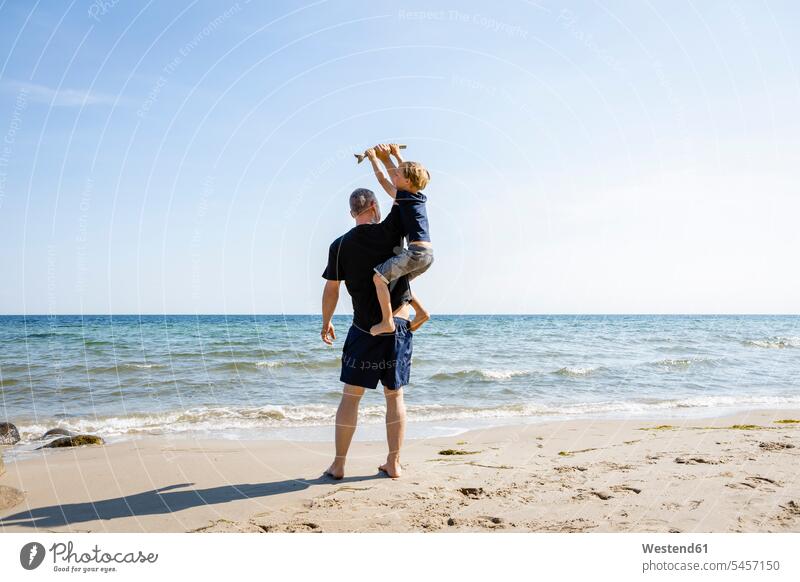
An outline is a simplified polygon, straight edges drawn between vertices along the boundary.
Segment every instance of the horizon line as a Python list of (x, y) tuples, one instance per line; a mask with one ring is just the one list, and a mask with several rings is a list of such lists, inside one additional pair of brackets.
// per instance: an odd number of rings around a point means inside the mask
[[(476, 313), (440, 313), (435, 315), (447, 317), (482, 316), (582, 316), (744, 316), (764, 316), (795, 317), (800, 316), (800, 313), (746, 312), (727, 312), (723, 313), (705, 312), (605, 312), (552, 312), (530, 313), (517, 312), (497, 313)], [(91, 317), (170, 316), (196, 317), (205, 316), (255, 317), (264, 316), (281, 316), (285, 317), (308, 316), (314, 316), (321, 317), (322, 313), (220, 313), (209, 312), (197, 313), (168, 312), (126, 313), (68, 313), (0, 313), (0, 317)], [(349, 317), (353, 314), (334, 314), (334, 317)]]

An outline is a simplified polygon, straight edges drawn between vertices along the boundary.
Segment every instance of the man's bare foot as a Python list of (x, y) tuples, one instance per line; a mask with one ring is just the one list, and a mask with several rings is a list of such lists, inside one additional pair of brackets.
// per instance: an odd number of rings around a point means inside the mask
[(344, 465), (341, 463), (337, 463), (335, 460), (331, 465), (323, 474), (332, 478), (336, 480), (341, 480), (344, 476)]
[(409, 326), (409, 331), (414, 332), (431, 318), (427, 311), (423, 312), (415, 312), (415, 315)]
[(395, 322), (391, 318), (390, 320), (382, 322), (371, 327), (370, 332), (371, 335), (374, 336), (386, 333), (395, 333)]
[(379, 471), (386, 473), (389, 477), (394, 478), (400, 478), (402, 471), (402, 465), (397, 461), (388, 461), (379, 467)]

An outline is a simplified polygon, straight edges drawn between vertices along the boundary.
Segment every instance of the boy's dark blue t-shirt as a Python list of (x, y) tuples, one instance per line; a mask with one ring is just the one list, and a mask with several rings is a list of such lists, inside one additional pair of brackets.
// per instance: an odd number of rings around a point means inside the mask
[(431, 242), (426, 207), (426, 196), (420, 192), (414, 193), (402, 190), (397, 190), (395, 198), (399, 211), (404, 233), (408, 238), (409, 243), (417, 241), (422, 241)]

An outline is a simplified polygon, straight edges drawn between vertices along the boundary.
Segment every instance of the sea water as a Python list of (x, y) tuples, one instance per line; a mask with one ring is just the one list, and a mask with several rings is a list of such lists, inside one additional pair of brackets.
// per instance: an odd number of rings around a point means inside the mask
[[(338, 338), (332, 348), (320, 342), (321, 317), (306, 315), (152, 315), (144, 316), (0, 316), (0, 421), (14, 422), (28, 441), (56, 426), (115, 439), (148, 434), (201, 435), (226, 438), (330, 438), (342, 385), (338, 382), (342, 342), (350, 322), (348, 315), (334, 318)], [(664, 417), (676, 415), (713, 415), (740, 409), (800, 406), (800, 316), (492, 315), (436, 316), (415, 334), (411, 383), (405, 388), (410, 437), (451, 434), (474, 427), (578, 417)], [(369, 391), (362, 400), (358, 438), (382, 438), (384, 411), (382, 391)]]

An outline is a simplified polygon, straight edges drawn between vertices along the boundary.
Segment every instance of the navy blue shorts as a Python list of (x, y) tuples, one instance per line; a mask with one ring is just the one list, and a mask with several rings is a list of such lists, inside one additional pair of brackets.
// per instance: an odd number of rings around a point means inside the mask
[(375, 390), (379, 381), (386, 387), (392, 389), (400, 388), (408, 384), (410, 377), (413, 333), (408, 330), (409, 320), (394, 317), (396, 330), (394, 335), (389, 334), (374, 336), (367, 332), (351, 325), (343, 347), (341, 375), (340, 380), (347, 384)]

